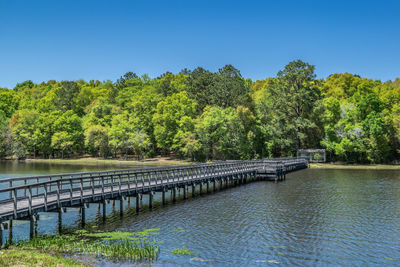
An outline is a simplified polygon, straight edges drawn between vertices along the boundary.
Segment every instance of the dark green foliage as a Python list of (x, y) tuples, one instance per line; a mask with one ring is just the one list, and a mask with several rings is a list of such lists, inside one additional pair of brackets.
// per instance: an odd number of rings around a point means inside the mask
[(250, 87), (241, 76), (240, 71), (231, 65), (226, 65), (217, 72), (213, 73), (200, 67), (189, 73), (187, 81), (188, 86), (187, 89), (190, 97), (194, 98), (198, 102), (200, 112), (208, 105), (218, 106), (223, 108), (232, 107), (236, 107), (239, 105), (249, 106), (251, 102), (250, 95)]
[(198, 105), (198, 108), (201, 112), (205, 106), (212, 104), (212, 98), (211, 91), (214, 78), (214, 74), (209, 71), (199, 67), (190, 72), (188, 70), (188, 77), (187, 82), (188, 86), (187, 89), (189, 96), (197, 101)]
[(56, 91), (56, 96), (57, 96), (54, 100), (55, 104), (57, 108), (63, 111), (71, 110), (75, 108), (74, 99), (78, 94), (80, 90), (80, 89), (79, 85), (75, 82), (69, 81), (62, 81), (59, 88)]
[(131, 72), (127, 72), (127, 73), (120, 77), (117, 81), (115, 85), (118, 90), (120, 90), (126, 87), (128, 87), (132, 85), (132, 80), (134, 80), (138, 78), (138, 77), (135, 73)]
[(27, 81), (20, 83), (19, 83), (14, 87), (14, 91), (19, 92), (17, 91), (25, 90), (31, 88), (35, 87), (34, 86), (34, 84), (31, 80), (27, 80)]
[(227, 65), (222, 68), (214, 75), (211, 89), (211, 93), (212, 99), (211, 104), (225, 108), (230, 107), (236, 107), (240, 105), (248, 106), (250, 102), (250, 88), (242, 77), (239, 70), (231, 65)]
[(313, 66), (299, 60), (289, 63), (283, 70), (278, 73), (278, 78), (271, 81), (267, 84), (260, 98), (257, 102), (258, 117), (262, 120), (261, 126), (264, 137), (267, 141), (265, 149), (269, 155), (294, 155), (297, 149), (310, 145), (315, 146), (311, 133), (317, 131), (317, 124), (313, 115), (320, 96), (320, 92), (315, 79), (314, 66)]

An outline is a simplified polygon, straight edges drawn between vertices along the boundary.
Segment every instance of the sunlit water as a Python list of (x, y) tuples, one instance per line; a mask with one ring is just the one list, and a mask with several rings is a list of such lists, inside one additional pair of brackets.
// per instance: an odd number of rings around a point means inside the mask
[[(289, 174), (286, 181), (278, 183), (260, 181), (241, 186), (234, 187), (215, 193), (206, 194), (185, 200), (180, 200), (175, 204), (169, 203), (164, 208), (160, 203), (161, 194), (155, 195), (156, 204), (152, 211), (148, 211), (147, 198), (143, 197), (143, 206), (139, 215), (136, 215), (133, 198), (128, 208), (127, 200), (124, 204), (124, 213), (121, 219), (119, 211), (119, 202), (107, 204), (108, 216), (105, 226), (101, 222), (100, 210), (97, 204), (92, 204), (87, 211), (86, 218), (102, 230), (139, 231), (150, 228), (160, 228), (159, 235), (152, 236), (155, 240), (162, 241), (160, 258), (151, 265), (236, 266), (296, 265), (305, 266), (365, 266), (400, 265), (400, 173), (396, 171), (346, 170), (330, 170), (308, 169)], [(41, 217), (38, 228), (40, 233), (57, 233), (56, 213), (49, 213)], [(77, 227), (79, 220), (78, 209), (70, 209), (63, 216), (63, 228)], [(15, 239), (27, 236), (28, 226), (23, 224), (15, 224)], [(189, 249), (197, 255), (173, 255), (170, 250), (184, 247)], [(110, 262), (102, 260), (98, 265), (126, 265), (131, 264), (126, 262)]]

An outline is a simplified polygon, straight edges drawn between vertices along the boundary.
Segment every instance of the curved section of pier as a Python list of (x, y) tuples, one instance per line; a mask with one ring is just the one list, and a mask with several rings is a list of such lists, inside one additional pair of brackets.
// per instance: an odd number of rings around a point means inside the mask
[[(61, 212), (67, 207), (80, 207), (84, 210), (91, 203), (97, 203), (101, 202), (105, 205), (110, 199), (121, 199), (120, 203), (127, 197), (136, 197), (136, 204), (143, 194), (149, 194), (149, 208), (153, 206), (153, 195), (157, 192), (162, 192), (162, 203), (165, 204), (165, 193), (171, 190), (174, 202), (176, 198), (176, 191), (183, 189), (184, 198), (186, 199), (190, 186), (194, 195), (195, 186), (200, 184), (200, 194), (204, 185), (208, 193), (211, 185), (214, 192), (218, 184), (219, 190), (230, 185), (242, 184), (261, 179), (278, 181), (286, 179), (286, 173), (297, 170), (307, 168), (307, 160), (287, 158), (281, 159), (257, 160), (249, 161), (232, 161), (203, 164), (135, 169), (127, 169), (110, 171), (78, 173), (15, 178), (11, 178), (0, 180), (0, 232), (8, 226), (2, 222), (9, 220), (12, 226), (12, 220), (29, 218), (31, 222), (31, 237), (35, 233), (34, 228), (38, 212), (57, 211)], [(136, 206), (138, 212), (139, 205)]]

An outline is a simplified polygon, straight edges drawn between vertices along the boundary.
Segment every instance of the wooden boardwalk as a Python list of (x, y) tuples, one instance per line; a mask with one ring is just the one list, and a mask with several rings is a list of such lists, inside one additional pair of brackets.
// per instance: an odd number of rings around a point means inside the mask
[[(217, 185), (220, 189), (231, 184), (242, 184), (259, 179), (285, 180), (286, 173), (307, 167), (307, 161), (299, 159), (273, 159), (272, 160), (232, 161), (216, 163), (138, 169), (127, 169), (111, 171), (64, 174), (44, 176), (13, 178), (0, 180), (0, 221), (1, 231), (9, 226), (3, 222), (26, 218), (31, 219), (31, 235), (34, 235), (32, 228), (36, 220), (38, 212), (55, 211), (61, 212), (66, 207), (78, 206), (84, 209), (90, 203), (101, 202), (105, 204), (109, 199), (121, 199), (120, 204), (125, 197), (136, 197), (136, 208), (139, 209), (139, 200), (143, 194), (149, 194), (149, 208), (153, 206), (153, 195), (157, 192), (161, 192), (163, 204), (165, 204), (165, 193), (171, 190), (175, 202), (177, 189), (183, 189), (184, 198), (187, 197), (188, 189), (191, 185), (193, 195), (196, 185), (200, 185), (200, 194), (203, 190), (203, 185), (207, 187), (207, 193), (212, 184), (214, 192)], [(105, 207), (103, 213), (105, 217)]]

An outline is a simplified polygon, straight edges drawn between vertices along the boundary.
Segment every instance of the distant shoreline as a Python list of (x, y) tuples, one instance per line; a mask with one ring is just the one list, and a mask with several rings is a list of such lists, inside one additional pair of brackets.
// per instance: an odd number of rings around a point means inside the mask
[[(48, 164), (71, 165), (83, 165), (94, 166), (98, 165), (107, 166), (122, 166), (127, 167), (132, 166), (136, 167), (141, 166), (145, 167), (148, 166), (166, 166), (181, 165), (196, 164), (201, 162), (194, 162), (187, 160), (182, 160), (174, 158), (164, 157), (158, 157), (154, 158), (148, 158), (140, 161), (134, 160), (109, 159), (95, 158), (86, 158), (64, 159), (27, 159), (20, 161), (28, 164), (43, 163)], [(400, 170), (400, 165), (388, 164), (357, 164), (335, 163), (310, 163), (309, 167), (313, 169), (359, 169), (382, 170)], [(3, 161), (13, 161), (17, 162), (19, 160), (0, 160)]]
[(358, 164), (343, 164), (327, 163), (310, 163), (309, 166), (314, 169), (355, 169), (376, 170), (400, 170), (400, 165), (380, 164), (364, 164), (366, 165)]
[[(159, 157), (155, 158), (150, 158), (138, 161), (136, 160), (126, 160), (110, 159), (88, 158), (66, 159), (26, 159), (20, 162), (29, 163), (44, 163), (49, 164), (72, 165), (88, 165), (95, 166), (93, 165), (125, 166), (141, 166), (139, 165), (148, 166), (153, 166), (158, 165), (162, 166), (171, 165), (179, 165), (192, 164), (194, 163), (187, 160), (183, 160), (175, 159), (167, 157)], [(9, 161), (19, 161), (17, 160), (6, 160)]]

